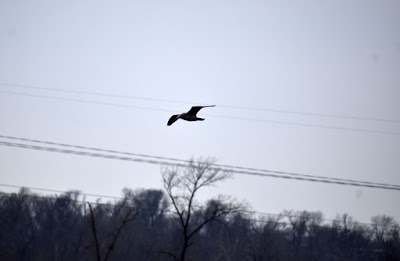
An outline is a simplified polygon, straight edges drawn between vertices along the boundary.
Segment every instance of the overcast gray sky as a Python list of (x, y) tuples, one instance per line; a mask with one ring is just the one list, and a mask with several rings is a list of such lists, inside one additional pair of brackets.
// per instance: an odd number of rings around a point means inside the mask
[[(304, 1), (0, 1), (0, 134), (33, 139), (183, 159), (214, 156), (222, 164), (400, 185), (400, 2), (396, 0), (378, 1)], [(154, 165), (0, 146), (0, 183), (60, 190), (77, 189), (83, 192), (119, 196), (124, 187), (162, 189), (160, 166)], [(236, 175), (232, 179), (202, 193), (200, 198), (205, 199), (218, 194), (224, 194), (249, 203), (255, 211), (278, 213), (285, 209), (322, 211), (326, 218), (334, 218), (337, 214), (350, 213), (357, 221), (368, 222), (373, 215), (386, 214), (400, 220), (399, 191), (395, 191), (241, 175)], [(191, 105), (217, 105), (198, 112), (207, 119), (201, 122), (178, 121), (168, 128), (166, 124), (171, 114), (187, 111)], [(82, 92), (121, 95), (116, 97), (28, 88), (16, 85)], [(360, 118), (373, 118), (381, 120), (366, 120)], [(134, 99), (127, 96), (143, 97)]]

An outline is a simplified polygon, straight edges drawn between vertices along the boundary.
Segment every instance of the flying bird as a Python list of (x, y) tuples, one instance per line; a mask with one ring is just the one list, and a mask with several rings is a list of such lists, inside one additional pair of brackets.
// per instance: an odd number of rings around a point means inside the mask
[(213, 107), (216, 105), (210, 105), (206, 106), (193, 106), (188, 112), (171, 116), (167, 124), (169, 126), (179, 119), (182, 119), (188, 121), (201, 121), (205, 120), (202, 118), (198, 118), (196, 115), (200, 109), (207, 107)]

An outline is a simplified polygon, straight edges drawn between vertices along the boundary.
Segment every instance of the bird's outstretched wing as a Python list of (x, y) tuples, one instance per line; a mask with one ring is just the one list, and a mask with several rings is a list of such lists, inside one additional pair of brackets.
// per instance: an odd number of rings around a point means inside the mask
[(193, 106), (187, 113), (187, 114), (196, 115), (200, 109), (204, 108), (205, 107), (213, 107), (216, 105), (210, 105), (206, 106)]
[(173, 115), (173, 117), (172, 115), (168, 121), (167, 125), (169, 126), (173, 124), (173, 123), (179, 119), (179, 115)]

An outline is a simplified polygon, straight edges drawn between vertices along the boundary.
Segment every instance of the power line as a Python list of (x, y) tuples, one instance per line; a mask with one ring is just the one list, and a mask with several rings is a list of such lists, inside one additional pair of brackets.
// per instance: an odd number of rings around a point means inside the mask
[(352, 131), (368, 133), (376, 133), (381, 134), (396, 135), (400, 135), (400, 132), (385, 131), (381, 130), (370, 129), (356, 128), (344, 127), (329, 125), (310, 124), (304, 123), (291, 122), (274, 120), (270, 120), (258, 119), (241, 117), (237, 117), (222, 115), (206, 115), (209, 117), (224, 118), (238, 120), (254, 121), (259, 122), (272, 123), (284, 125), (295, 126), (310, 127), (314, 128), (331, 129), (345, 131)]
[[(191, 105), (198, 103), (199, 102), (187, 101), (182, 101), (166, 99), (150, 98), (151, 97), (137, 96), (125, 95), (108, 93), (94, 92), (72, 90), (64, 89), (58, 89), (35, 86), (29, 85), (8, 83), (0, 83), (0, 86), (9, 86), (27, 89), (32, 89), (49, 91), (56, 92), (66, 93), (81, 94), (98, 96), (118, 98), (123, 98), (139, 100), (143, 100), (160, 102)], [(240, 106), (228, 105), (220, 104), (219, 107), (223, 108), (244, 110), (257, 111), (269, 112), (289, 114), (302, 115), (322, 117), (332, 118), (353, 119), (351, 120), (373, 121), (384, 122), (399, 123), (400, 120), (388, 119), (373, 117), (365, 117), (359, 116), (345, 115), (322, 113), (308, 112), (289, 110), (283, 110), (267, 108), (244, 106)]]
[[(400, 132), (392, 131), (377, 130), (373, 129), (355, 128), (337, 126), (329, 125), (324, 125), (303, 123), (272, 120), (250, 118), (233, 116), (209, 114), (204, 114), (208, 117), (221, 118), (235, 120), (243, 120), (248, 121), (268, 123), (272, 123), (284, 125), (295, 126), (310, 127), (314, 128), (331, 129), (345, 131), (352, 131), (368, 133), (374, 133), (392, 135), (400, 135)], [(82, 103), (89, 104), (93, 104), (111, 106), (116, 107), (146, 110), (159, 111), (172, 113), (176, 113), (176, 111), (169, 110), (157, 108), (140, 106), (115, 103), (103, 102), (97, 101), (68, 98), (53, 96), (41, 95), (8, 91), (0, 91), (0, 93), (22, 96), (38, 98), (42, 98), (56, 100), (69, 101)]]
[[(21, 186), (6, 184), (0, 184), (0, 187), (7, 187), (23, 189), (27, 189), (35, 191), (40, 191), (58, 193), (66, 194), (74, 191), (67, 191), (51, 189), (25, 186)], [(256, 215), (257, 214), (263, 216), (271, 216), (292, 217), (300, 217), (300, 216), (292, 214), (288, 214), (280, 213), (282, 214), (271, 213), (252, 211), (248, 211), (244, 210), (240, 212), (247, 213), (248, 213), (252, 215)], [(110, 198), (122, 200), (126, 199), (123, 197), (119, 197), (103, 195), (87, 193), (82, 193), (84, 192), (77, 191), (79, 195), (85, 196), (89, 195), (90, 196), (96, 196), (100, 198)], [(47, 198), (52, 199), (52, 197), (50, 196), (36, 195), (32, 194), (28, 196), (33, 196), (43, 198)], [(96, 202), (98, 203), (92, 203), (95, 204), (117, 206), (117, 204), (109, 203), (102, 203)], [(322, 219), (320, 220), (329, 221), (333, 221), (335, 220), (329, 219)], [(87, 201), (79, 201), (77, 202), (87, 203)], [(173, 211), (166, 211), (172, 213), (176, 213)], [(196, 206), (199, 207), (201, 206)]]
[[(0, 141), (0, 145), (14, 147), (37, 150), (54, 152), (77, 155), (95, 157), (119, 160), (129, 161), (161, 165), (171, 166), (186, 167), (188, 164), (180, 163), (176, 163), (154, 159), (146, 159), (134, 157), (125, 157), (113, 155), (81, 151), (57, 148), (53, 147), (46, 147), (27, 144), (6, 142)], [(291, 176), (290, 173), (286, 174), (279, 175), (270, 173), (263, 173), (248, 171), (233, 169), (223, 169), (219, 167), (213, 167), (219, 170), (237, 174), (258, 176), (263, 177), (268, 177), (288, 179), (325, 183), (343, 185), (362, 187), (375, 188), (385, 189), (392, 190), (400, 190), (400, 187), (397, 185), (383, 185), (377, 184), (370, 182), (351, 182), (336, 180), (326, 179), (322, 179), (307, 177), (295, 176)]]
[(156, 160), (143, 159), (130, 157), (115, 156), (115, 155), (95, 153), (82, 151), (62, 149), (59, 148), (49, 147), (38, 146), (20, 143), (16, 143), (4, 142), (0, 141), (0, 145), (12, 147), (24, 148), (38, 150), (46, 151), (63, 153), (68, 154), (72, 154), (76, 155), (96, 157), (103, 158), (120, 160), (137, 162), (155, 164), (159, 165), (178, 166), (186, 166), (182, 164), (181, 165), (174, 163)]
[[(1, 187), (20, 188), (18, 189), (26, 188), (30, 190), (48, 192), (57, 193), (61, 193), (65, 194), (74, 190), (67, 191), (52, 189), (45, 188), (31, 187), (14, 185), (6, 184), (0, 184)], [(102, 198), (123, 199), (123, 197), (110, 196), (106, 195), (98, 194), (86, 193), (82, 193), (79, 191), (77, 191), (81, 194), (85, 196), (97, 197)]]
[(345, 115), (332, 114), (322, 113), (309, 112), (305, 112), (290, 110), (285, 110), (271, 109), (255, 107), (240, 106), (224, 105), (219, 105), (222, 107), (235, 109), (239, 109), (257, 111), (271, 112), (289, 114), (312, 116), (331, 118), (344, 119), (358, 120), (367, 121), (375, 121), (379, 122), (396, 123), (400, 123), (400, 120), (389, 119), (370, 117), (357, 116)]
[[(284, 217), (288, 218), (292, 217), (297, 218), (302, 217), (301, 215), (297, 215), (289, 213), (274, 213), (251, 211), (245, 210), (241, 210), (242, 213), (247, 213), (253, 215), (259, 215), (263, 217), (267, 216), (268, 217), (274, 216), (282, 218)], [(9, 187), (23, 189), (27, 189), (35, 191), (41, 191), (66, 194), (70, 192), (74, 192), (74, 190), (67, 191), (44, 188), (41, 188), (25, 186), (21, 186), (6, 184), (0, 184), (0, 187)], [(267, 220), (259, 218), (249, 218), (241, 217), (247, 220), (252, 221), (263, 223), (275, 223), (279, 224), (292, 225), (288, 222), (279, 221)], [(88, 193), (80, 192), (82, 191), (77, 191), (79, 195), (86, 196), (95, 196), (101, 198), (109, 198), (121, 200), (125, 199), (124, 197), (120, 197), (104, 195)], [(75, 201), (84, 204), (90, 203), (96, 205), (119, 206), (117, 203), (111, 203), (107, 202), (103, 203), (99, 202), (90, 202), (86, 200), (77, 200)], [(27, 195), (30, 197), (53, 199), (55, 198), (51, 196), (32, 194)], [(334, 219), (321, 218), (321, 221), (332, 222), (339, 221)], [(363, 223), (355, 221), (354, 223), (364, 225), (374, 225), (371, 223)], [(169, 210), (164, 210), (164, 212), (169, 213), (175, 213), (175, 211)], [(196, 207), (201, 207), (200, 205)], [(379, 226), (384, 226), (383, 224)]]
[(16, 92), (8, 91), (0, 91), (0, 93), (15, 95), (31, 97), (36, 98), (41, 98), (57, 100), (66, 101), (70, 101), (82, 103), (86, 103), (93, 104), (111, 106), (124, 108), (139, 109), (146, 110), (159, 111), (172, 113), (176, 111), (157, 108), (148, 107), (142, 106), (129, 105), (116, 103), (103, 102), (99, 101), (85, 100), (68, 98), (53, 96), (41, 95), (25, 93)]
[(197, 102), (187, 102), (174, 100), (162, 99), (152, 98), (140, 96), (123, 95), (107, 93), (94, 92), (80, 91), (75, 90), (59, 89), (50, 88), (34, 86), (18, 84), (8, 84), (0, 83), (0, 86), (11, 86), (20, 88), (31, 89), (41, 90), (48, 91), (66, 93), (79, 94), (90, 95), (106, 97), (119, 98), (131, 99), (138, 100), (143, 100), (161, 102), (190, 105), (195, 103)]
[[(242, 216), (241, 218), (248, 221), (260, 223), (272, 224), (291, 225), (291, 223), (282, 221), (272, 220), (267, 220), (259, 218), (251, 218)], [(86, 206), (86, 204), (96, 205), (107, 206), (116, 207), (116, 206), (130, 209), (131, 207), (129, 206), (119, 205), (115, 203), (110, 203), (92, 202), (85, 200), (73, 200), (77, 203), (82, 206)], [(31, 194), (29, 194), (28, 197), (38, 198), (43, 199), (47, 199), (52, 200), (57, 199), (57, 197), (41, 195)], [(176, 214), (176, 212), (175, 211), (166, 209), (167, 210), (163, 210), (164, 213)], [(230, 217), (232, 218), (227, 218), (227, 220), (232, 221), (234, 221), (234, 217)], [(356, 222), (359, 224), (371, 225), (373, 224), (367, 223), (360, 223)], [(23, 187), (21, 186), (20, 188), (33, 189), (29, 187)], [(279, 216), (279, 214), (270, 214), (273, 216)], [(247, 211), (242, 211), (240, 212), (247, 213), (251, 213)], [(292, 215), (289, 217), (298, 217), (300, 216), (296, 216)], [(282, 217), (288, 217), (290, 216), (282, 215)], [(13, 194), (11, 193), (4, 193), (3, 191), (3, 194)], [(258, 212), (252, 212), (253, 215), (257, 213)], [(321, 219), (321, 221), (324, 221), (325, 219)], [(40, 189), (43, 190), (49, 190), (47, 189)], [(0, 184), (1, 187), (4, 184)], [(0, 197), (2, 193), (0, 191)], [(121, 198), (122, 201), (125, 198)], [(327, 221), (331, 221), (327, 219), (326, 219)], [(81, 194), (84, 195), (88, 195), (86, 194)], [(14, 186), (12, 187), (16, 187), (18, 186)]]
[[(27, 142), (31, 142), (49, 145), (66, 147), (70, 148), (90, 150), (101, 152), (117, 154), (133, 156), (166, 161), (171, 161), (177, 163), (171, 165), (177, 165), (184, 166), (190, 163), (190, 160), (186, 160), (168, 157), (157, 156), (153, 155), (134, 153), (130, 152), (126, 152), (97, 148), (59, 143), (54, 142), (23, 138), (11, 136), (1, 135), (0, 133), (0, 138), (16, 140)], [(230, 165), (218, 164), (214, 163), (213, 166), (231, 171), (237, 170), (250, 171), (255, 175), (259, 172), (263, 174), (274, 174), (308, 178), (317, 179), (330, 180), (343, 182), (360, 183), (369, 185), (373, 185), (390, 186), (400, 188), (400, 185), (393, 185), (389, 184), (372, 182), (337, 178), (311, 175), (295, 173), (291, 172), (278, 171), (246, 167)]]

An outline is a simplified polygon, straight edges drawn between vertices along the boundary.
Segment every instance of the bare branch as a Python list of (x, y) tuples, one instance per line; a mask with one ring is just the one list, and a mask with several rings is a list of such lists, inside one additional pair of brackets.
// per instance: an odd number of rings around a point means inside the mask
[(179, 259), (173, 254), (169, 252), (163, 251), (161, 251), (158, 253), (168, 255), (174, 258), (174, 260), (179, 261)]
[(212, 158), (205, 161), (203, 159), (196, 162), (191, 159), (186, 167), (167, 168), (162, 171), (162, 175), (165, 188), (174, 208), (181, 226), (183, 235), (183, 244), (179, 260), (173, 255), (176, 260), (184, 261), (186, 251), (193, 243), (190, 239), (203, 228), (208, 223), (220, 217), (233, 213), (240, 208), (231, 204), (222, 204), (220, 199), (216, 200), (211, 214), (206, 215), (199, 221), (197, 216), (193, 221), (193, 213), (195, 213), (194, 201), (197, 193), (203, 187), (215, 185), (217, 182), (225, 180), (231, 177), (231, 174), (218, 168), (212, 167), (215, 161)]
[(98, 261), (101, 261), (101, 257), (100, 252), (99, 242), (98, 240), (96, 227), (94, 215), (92, 207), (90, 203), (88, 203), (90, 212), (91, 223), (92, 231), (95, 243), (96, 253), (96, 257)]
[(131, 215), (134, 210), (133, 208), (129, 208), (129, 209), (126, 213), (120, 225), (117, 230), (117, 232), (114, 236), (112, 241), (109, 246), (108, 250), (104, 259), (104, 261), (106, 261), (109, 257), (114, 248), (118, 238), (123, 228), (131, 221), (135, 219), (138, 213), (135, 213), (132, 217)]

